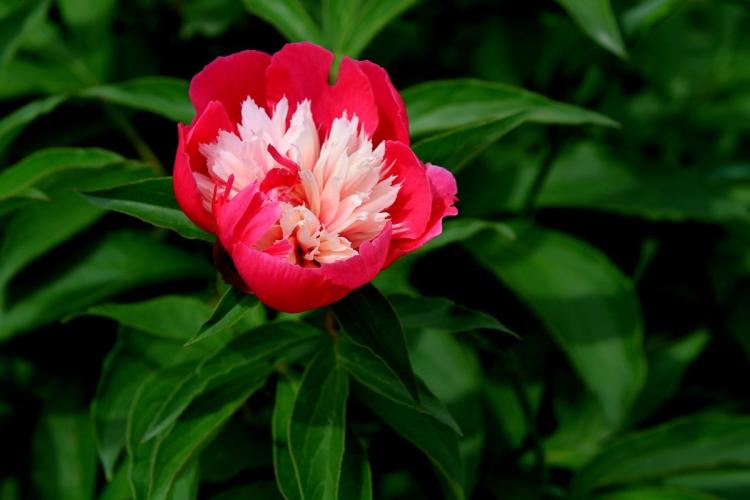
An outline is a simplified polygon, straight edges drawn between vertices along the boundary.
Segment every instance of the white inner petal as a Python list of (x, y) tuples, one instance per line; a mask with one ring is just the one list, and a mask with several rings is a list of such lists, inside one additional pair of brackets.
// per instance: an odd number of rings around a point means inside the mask
[(390, 217), (387, 211), (395, 201), (400, 187), (393, 176), (388, 174), (384, 161), (384, 143), (374, 148), (370, 138), (360, 125), (358, 116), (344, 114), (333, 121), (328, 135), (321, 145), (308, 99), (301, 101), (288, 121), (289, 104), (286, 98), (281, 98), (270, 116), (249, 97), (242, 104), (242, 121), (238, 126), (238, 135), (222, 130), (214, 143), (200, 145), (200, 151), (207, 159), (208, 175), (194, 174), (206, 208), (210, 212), (215, 185), (227, 185), (230, 175), (234, 177), (229, 198), (254, 182), (262, 183), (271, 170), (284, 167), (267, 151), (271, 145), (280, 155), (299, 165), (299, 177), (292, 186), (281, 186), (268, 192), (272, 199), (281, 203), (282, 211), (278, 224), (262, 240), (266, 246), (284, 239), (292, 244), (292, 251), (287, 257), (290, 262), (311, 266), (344, 260), (356, 255), (360, 245), (378, 235)]

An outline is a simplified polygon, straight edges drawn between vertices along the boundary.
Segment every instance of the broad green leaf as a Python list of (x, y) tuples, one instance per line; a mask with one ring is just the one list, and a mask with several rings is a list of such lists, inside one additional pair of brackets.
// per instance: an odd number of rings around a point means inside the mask
[(599, 400), (608, 420), (614, 424), (624, 423), (645, 379), (645, 357), (641, 346), (643, 329), (640, 306), (631, 282), (601, 253), (584, 242), (563, 234), (522, 223), (511, 226), (518, 237), (514, 242), (494, 231), (484, 232), (466, 242), (464, 246), (482, 265), (495, 274), (534, 311), (544, 324), (552, 337), (568, 357), (586, 386)]
[(184, 4), (182, 12), (182, 21), (180, 32), (181, 38), (190, 38), (196, 35), (200, 35), (211, 38), (217, 37), (223, 33), (239, 20), (245, 18), (245, 10), (241, 2), (234, 0), (189, 0)]
[(273, 440), (273, 458), (276, 481), (279, 490), (286, 500), (294, 500), (301, 499), (300, 486), (298, 482), (289, 449), (288, 431), (296, 397), (300, 382), (283, 377), (277, 382), (273, 413), (271, 422), (271, 429)]
[(605, 500), (716, 500), (715, 496), (697, 491), (691, 490), (685, 488), (664, 486), (638, 486), (634, 487), (611, 491), (596, 497)]
[(37, 426), (33, 444), (33, 455), (34, 459), (33, 480), (37, 497), (64, 500), (83, 500), (93, 498), (96, 484), (96, 452), (91, 430), (90, 421), (87, 414), (57, 410), (49, 410), (43, 413)]
[(105, 190), (95, 191), (86, 193), (86, 197), (93, 203), (103, 208), (131, 215), (151, 224), (176, 231), (182, 236), (187, 238), (213, 241), (214, 237), (194, 225), (181, 210), (175, 199), (173, 190), (171, 177), (162, 177), (142, 180)]
[[(139, 415), (139, 419), (150, 419), (149, 425), (141, 438), (146, 441), (156, 437), (176, 420), (193, 400), (223, 377), (241, 378), (245, 370), (254, 373), (263, 371), (270, 375), (274, 370), (276, 365), (288, 357), (293, 360), (309, 351), (311, 342), (317, 339), (316, 330), (301, 324), (280, 322), (266, 325), (236, 339), (196, 366), (191, 363), (171, 367), (165, 377), (174, 377), (174, 382), (162, 396), (153, 415)], [(157, 380), (157, 392), (164, 380)], [(203, 344), (193, 347), (198, 348)]]
[(648, 375), (642, 391), (637, 400), (633, 412), (632, 421), (637, 422), (648, 416), (678, 391), (684, 373), (687, 369), (700, 355), (704, 350), (710, 339), (709, 333), (704, 330), (700, 330), (665, 344), (655, 346), (647, 350), (648, 368)]
[(20, 8), (11, 11), (9, 15), (0, 18), (0, 74), (4, 73), (8, 64), (15, 55), (23, 40), (24, 36), (33, 26), (41, 21), (46, 15), (50, 2), (49, 0), (30, 0), (23, 3)]
[[(246, 400), (254, 392), (264, 384), (267, 374), (257, 374), (242, 380), (225, 384), (202, 396), (192, 404), (182, 419), (178, 421), (158, 440), (154, 440), (139, 445), (138, 437), (144, 429), (136, 424), (129, 424), (128, 452), (130, 456), (130, 477), (133, 499), (166, 500), (182, 470), (189, 464), (217, 433), (221, 427)], [(137, 394), (131, 412), (131, 421), (143, 408), (143, 398)]]
[(104, 212), (88, 203), (79, 195), (71, 190), (85, 186), (105, 187), (111, 183), (125, 182), (144, 177), (148, 172), (141, 168), (125, 168), (120, 166), (96, 171), (68, 172), (55, 179), (53, 185), (43, 187), (48, 193), (43, 200), (27, 203), (11, 210), (13, 214), (8, 217), (0, 243), (0, 261), (4, 262), (0, 270), (0, 303), (3, 303), (4, 286), (22, 269), (42, 255), (92, 224), (102, 216)]
[(742, 187), (731, 174), (724, 175), (719, 171), (704, 172), (695, 168), (688, 169), (646, 168), (632, 168), (625, 165), (601, 147), (591, 143), (580, 143), (567, 150), (556, 159), (536, 201), (539, 206), (581, 208), (607, 211), (643, 217), (652, 220), (668, 220), (673, 221), (694, 220), (710, 222), (740, 220), (747, 220), (750, 216), (750, 204), (734, 193)]
[(639, 32), (644, 32), (672, 13), (675, 8), (682, 3), (677, 0), (645, 0), (634, 5), (624, 12), (621, 18), (623, 29), (626, 35), (630, 36)]
[(34, 187), (40, 180), (66, 170), (77, 170), (98, 169), (123, 162), (124, 158), (116, 153), (96, 148), (51, 148), (37, 151), (14, 165), (0, 172), (0, 200), (16, 196), (20, 196), (29, 189)]
[(557, 0), (585, 33), (598, 44), (621, 58), (627, 58), (627, 51), (621, 37), (619, 28), (609, 0)]
[(220, 483), (229, 481), (248, 473), (256, 472), (261, 468), (267, 469), (273, 466), (272, 456), (269, 452), (272, 446), (272, 440), (266, 424), (257, 429), (252, 420), (241, 414), (236, 414), (222, 429), (215, 439), (203, 450), (200, 456), (200, 480), (204, 483)]
[(491, 122), (505, 120), (516, 115), (521, 116), (528, 122), (544, 124), (575, 125), (589, 124), (604, 126), (617, 126), (616, 122), (598, 113), (547, 98), (520, 88), (503, 84), (470, 79), (457, 79), (426, 82), (405, 89), (402, 94), (407, 105), (410, 121), (410, 129), (412, 136), (419, 137), (465, 127), (474, 127), (481, 124), (487, 125)]
[(47, 114), (54, 110), (57, 106), (65, 100), (65, 96), (51, 96), (31, 102), (19, 108), (0, 119), (0, 156), (2, 156), (15, 138), (26, 126), (40, 116)]
[(116, 473), (110, 478), (108, 478), (108, 482), (99, 496), (99, 500), (122, 500), (130, 498), (131, 494), (130, 486), (128, 482), (127, 467), (123, 465), (118, 468)]
[(355, 380), (369, 389), (395, 402), (408, 407), (414, 411), (431, 416), (453, 430), (457, 434), (461, 434), (461, 429), (441, 402), (417, 381), (420, 399), (418, 401), (407, 389), (403, 382), (386, 362), (371, 349), (354, 341), (347, 337), (342, 337), (338, 342), (339, 363), (344, 367)]
[(390, 295), (388, 299), (396, 311), (405, 331), (418, 331), (424, 329), (449, 333), (456, 333), (474, 330), (485, 330), (501, 332), (515, 336), (515, 334), (492, 316), (486, 313), (470, 309), (455, 303), (448, 299), (440, 297), (412, 297), (404, 295)]
[(424, 139), (413, 145), (414, 152), (426, 161), (443, 166), (455, 172), (467, 165), (492, 144), (508, 133), (527, 121), (524, 113), (520, 112), (498, 120), (493, 118), (480, 123), (456, 128)]
[(145, 77), (123, 82), (101, 85), (85, 89), (79, 93), (79, 97), (100, 99), (105, 102), (153, 113), (174, 121), (190, 123), (194, 114), (194, 110), (188, 98), (188, 83), (183, 80), (165, 77)]
[(323, 43), (323, 37), (316, 23), (299, 0), (242, 0), (247, 10), (272, 25), (290, 41), (308, 41), (319, 44)]
[(221, 492), (210, 497), (210, 500), (227, 500), (250, 499), (273, 499), (278, 497), (278, 491), (275, 484), (271, 481), (259, 481), (249, 484), (240, 486), (236, 486)]
[(245, 293), (231, 286), (221, 298), (210, 316), (200, 327), (192, 338), (188, 343), (191, 344), (211, 336), (233, 326), (239, 321), (255, 306), (259, 303), (255, 296)]
[(61, 16), (66, 24), (74, 28), (84, 28), (93, 25), (107, 25), (113, 14), (117, 4), (117, 0), (57, 0)]
[(468, 496), (474, 488), (478, 478), (480, 461), (484, 447), (485, 429), (481, 391), (483, 382), (481, 364), (475, 351), (459, 342), (448, 332), (432, 330), (428, 327), (415, 335), (411, 345), (415, 371), (436, 396), (445, 403), (461, 428), (463, 434), (459, 440), (459, 449), (465, 466), (463, 487)]
[(363, 500), (372, 500), (373, 496), (372, 474), (367, 453), (362, 444), (352, 433), (347, 433), (340, 481), (338, 495), (340, 499)]
[(600, 488), (649, 481), (661, 481), (672, 476), (678, 476), (692, 471), (729, 470), (750, 466), (750, 421), (747, 417), (723, 415), (696, 415), (669, 422), (622, 438), (611, 443), (573, 479), (574, 492), (592, 491)]
[(410, 393), (417, 399), (416, 383), (411, 365), (404, 335), (401, 324), (392, 307), (384, 296), (373, 285), (366, 285), (350, 294), (332, 306), (337, 319), (347, 334), (356, 342), (369, 348), (385, 361), (390, 368), (400, 379)]
[(163, 296), (141, 302), (124, 304), (103, 304), (92, 307), (87, 310), (85, 314), (110, 318), (125, 326), (160, 337), (182, 341), (201, 324), (206, 320), (210, 313), (205, 303), (200, 300), (191, 297), (172, 295)]
[(464, 466), (459, 449), (458, 437), (452, 429), (428, 414), (422, 413), (383, 396), (362, 386), (357, 386), (356, 392), (358, 399), (401, 436), (412, 443), (424, 453), (438, 472), (453, 497), (460, 499), (466, 498), (462, 486), (464, 480)]
[(337, 55), (345, 55), (357, 59), (373, 38), (391, 21), (417, 4), (419, 0), (322, 0), (322, 8), (323, 28), (329, 43)]
[(323, 348), (308, 365), (297, 392), (288, 428), (288, 443), (292, 462), (299, 485), (300, 497), (304, 499), (316, 500), (335, 499), (339, 498), (339, 483), (341, 478), (345, 439), (346, 407), (349, 390), (349, 377), (338, 361), (332, 345)]
[(174, 281), (214, 277), (213, 267), (203, 260), (176, 248), (162, 244), (141, 233), (123, 231), (113, 233), (98, 241), (61, 275), (52, 277), (41, 286), (16, 300), (4, 311), (0, 313), (0, 339), (5, 339), (20, 332), (28, 330), (89, 307), (93, 304), (133, 288)]
[(745, 467), (738, 470), (724, 470), (700, 472), (701, 471), (691, 471), (679, 476), (669, 478), (664, 482), (677, 488), (688, 488), (698, 490), (705, 492), (713, 498), (719, 497), (725, 499), (742, 499), (747, 497), (750, 493), (750, 473)]

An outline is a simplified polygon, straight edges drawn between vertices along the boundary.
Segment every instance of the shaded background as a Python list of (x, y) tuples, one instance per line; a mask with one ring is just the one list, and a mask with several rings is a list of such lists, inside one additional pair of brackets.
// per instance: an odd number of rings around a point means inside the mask
[[(613, 498), (747, 498), (750, 494), (750, 425), (747, 419), (750, 342), (750, 142), (750, 5), (743, 1), (614, 1), (612, 7), (623, 45), (590, 37), (573, 11), (551, 1), (507, 2), (458, 0), (420, 3), (386, 25), (360, 55), (385, 67), (399, 90), (429, 80), (472, 78), (513, 85), (603, 114), (619, 123), (618, 127), (525, 124), (504, 136), (457, 170), (461, 218), (510, 223), (518, 233), (517, 243), (483, 233), (422, 255), (390, 270), (376, 282), (383, 292), (442, 297), (497, 318), (521, 337), (520, 342), (498, 333), (451, 336), (440, 341), (411, 340), (416, 369), (461, 421), (477, 417), (473, 457), (466, 488), (477, 498), (528, 498), (566, 495), (588, 481)], [(106, 187), (156, 173), (169, 174), (176, 144), (175, 119), (186, 114), (184, 86), (168, 86), (152, 105), (99, 95), (87, 99), (84, 88), (156, 75), (187, 80), (215, 57), (248, 48), (275, 52), (286, 38), (235, 0), (44, 2), (9, 0), (0, 6), (0, 164), (6, 168), (44, 147), (102, 147), (138, 161), (129, 169), (107, 167), (89, 175), (74, 171), (53, 176), (18, 197), (0, 200), (0, 306), (0, 498), (91, 498), (107, 486), (90, 429), (89, 412), (106, 355), (114, 347), (120, 326), (113, 320), (81, 313), (100, 302), (130, 303), (174, 293), (215, 304), (217, 294), (208, 245), (156, 230), (129, 216), (98, 210), (73, 191)], [(268, 431), (274, 384), (269, 382), (246, 412), (237, 415), (201, 457), (200, 497), (247, 495), (231, 488), (274, 480)], [(353, 401), (348, 420), (368, 444), (376, 498), (434, 498), (442, 493), (428, 459)], [(612, 368), (607, 346), (620, 341), (644, 360), (643, 381), (615, 424), (601, 409), (611, 383), (630, 387), (621, 375), (640, 371)], [(102, 267), (91, 266), (103, 244), (121, 248), (123, 256), (105, 255)], [(57, 107), (45, 99), (57, 95), (70, 96)], [(224, 474), (214, 470), (222, 458), (232, 464)], [(447, 380), (428, 379), (436, 365)], [(35, 120), (18, 119), (22, 105)], [(129, 258), (119, 275), (106, 273)], [(588, 359), (592, 344), (604, 349)], [(459, 395), (443, 390), (454, 381)], [(173, 100), (174, 112), (162, 107)]]

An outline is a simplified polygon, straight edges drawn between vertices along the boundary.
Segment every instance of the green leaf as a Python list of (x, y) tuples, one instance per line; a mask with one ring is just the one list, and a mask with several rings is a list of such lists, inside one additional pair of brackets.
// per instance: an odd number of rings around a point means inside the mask
[(599, 400), (608, 420), (616, 425), (626, 420), (645, 379), (645, 357), (641, 346), (643, 329), (639, 303), (631, 282), (600, 252), (581, 241), (566, 235), (525, 224), (514, 224), (513, 229), (518, 237), (514, 242), (495, 231), (484, 232), (466, 242), (465, 247), (484, 266), (496, 275), (535, 312), (542, 321), (553, 338), (570, 360), (586, 386)]
[(211, 38), (219, 36), (240, 20), (245, 19), (245, 10), (241, 2), (234, 0), (189, 0), (184, 4), (182, 12), (182, 22), (180, 32), (181, 38), (190, 38), (196, 35), (200, 35)]
[(286, 500), (294, 500), (301, 499), (300, 486), (297, 479), (289, 448), (288, 432), (297, 392), (299, 387), (299, 382), (286, 378), (280, 378), (277, 383), (271, 425), (273, 441), (273, 459), (276, 481), (279, 490)]
[(750, 419), (746, 417), (721, 415), (697, 415), (687, 417), (636, 433), (613, 442), (599, 455), (590, 462), (573, 480), (574, 492), (592, 491), (603, 487), (649, 481), (656, 481), (694, 471), (703, 471), (727, 469), (733, 470), (750, 465)]
[(507, 119), (517, 115), (523, 116), (525, 121), (540, 124), (617, 126), (616, 122), (598, 113), (547, 98), (520, 88), (503, 84), (470, 79), (455, 79), (426, 82), (405, 89), (402, 94), (408, 109), (410, 121), (410, 130), (413, 137), (423, 137), (427, 135), (467, 127), (473, 127)]
[(14, 10), (8, 15), (0, 18), (0, 74), (5, 72), (8, 64), (15, 55), (22, 42), (25, 35), (34, 25), (39, 23), (46, 15), (50, 4), (49, 0), (31, 0), (23, 3), (21, 7)]
[(64, 500), (76, 500), (93, 498), (96, 484), (96, 453), (88, 414), (48, 410), (43, 414), (37, 426), (33, 444), (34, 467), (33, 478), (37, 498), (46, 498)]
[(343, 299), (332, 306), (335, 315), (344, 330), (354, 341), (367, 347), (383, 359), (390, 368), (400, 379), (412, 396), (418, 399), (415, 378), (412, 370), (405, 339), (400, 322), (393, 309), (384, 296), (373, 285), (367, 285), (351, 293)]
[(13, 302), (8, 309), (0, 313), (0, 341), (17, 333), (28, 330), (89, 307), (95, 303), (130, 289), (178, 280), (209, 278), (214, 276), (213, 267), (204, 260), (186, 253), (182, 250), (156, 242), (151, 238), (137, 232), (123, 231), (110, 234), (82, 254), (79, 260), (62, 274), (49, 279), (39, 288)]
[[(235, 340), (201, 363), (197, 367), (190, 364), (174, 366), (168, 370), (168, 374), (163, 374), (164, 378), (174, 377), (174, 382), (169, 388), (168, 392), (162, 395), (158, 408), (151, 417), (149, 425), (142, 437), (144, 441), (152, 439), (170, 426), (182, 413), (192, 401), (223, 376), (240, 377), (245, 371), (256, 372), (265, 370), (269, 375), (274, 371), (276, 365), (287, 357), (294, 359), (309, 350), (310, 340), (317, 337), (315, 330), (300, 324), (279, 322), (263, 326)], [(157, 384), (162, 385), (164, 380), (158, 380)], [(145, 414), (138, 418), (148, 418)]]
[(174, 197), (171, 177), (160, 177), (162, 178), (147, 179), (104, 190), (95, 191), (86, 193), (86, 197), (93, 203), (103, 208), (131, 215), (156, 226), (173, 230), (185, 238), (213, 241), (213, 236), (194, 225), (181, 210)]
[(605, 500), (702, 500), (716, 500), (715, 496), (701, 492), (689, 490), (685, 488), (662, 486), (637, 486), (635, 487), (612, 491), (596, 497)]
[[(747, 220), (750, 216), (750, 203), (734, 195), (740, 184), (729, 173), (722, 175), (720, 171), (714, 170), (707, 172), (694, 168), (689, 169), (647, 168), (632, 168), (615, 159), (613, 155), (598, 145), (584, 142), (567, 149), (555, 160), (536, 202), (541, 207), (567, 207), (600, 210), (643, 217), (647, 219), (675, 221), (694, 220), (710, 222), (740, 220)], [(666, 191), (671, 196), (663, 196)]]
[(632, 422), (639, 422), (661, 406), (668, 399), (676, 393), (679, 388), (683, 375), (688, 368), (703, 352), (710, 339), (709, 333), (704, 330), (699, 330), (683, 337), (662, 345), (658, 345), (647, 351), (648, 367), (648, 375), (644, 387), (635, 404), (632, 418)]
[(419, 391), (419, 399), (415, 398), (407, 389), (403, 382), (386, 362), (371, 349), (354, 341), (347, 337), (342, 337), (338, 342), (339, 363), (344, 367), (355, 380), (375, 392), (395, 402), (408, 407), (414, 411), (429, 415), (450, 428), (457, 434), (461, 435), (461, 429), (441, 402), (425, 388), (421, 384), (417, 386)]
[(259, 303), (257, 298), (231, 286), (221, 298), (219, 302), (207, 320), (202, 324), (197, 332), (187, 344), (192, 344), (206, 338), (232, 327), (239, 321), (255, 306)]
[(31, 102), (19, 108), (0, 119), (0, 156), (2, 156), (15, 138), (26, 126), (40, 116), (47, 114), (54, 110), (57, 106), (65, 100), (65, 96), (52, 96)]
[(316, 23), (298, 0), (243, 0), (244, 5), (249, 12), (259, 17), (272, 25), (290, 41), (308, 41), (319, 44), (323, 43), (323, 37)]
[(609, 0), (557, 0), (585, 33), (598, 44), (621, 58), (627, 58), (627, 53)]
[(460, 499), (466, 498), (462, 486), (464, 479), (464, 466), (459, 449), (457, 434), (450, 428), (430, 415), (420, 412), (380, 395), (379, 393), (358, 385), (356, 393), (360, 401), (369, 408), (377, 416), (404, 438), (412, 443), (424, 453), (438, 472), (453, 497)]
[(63, 171), (81, 169), (81, 170), (98, 169), (123, 162), (124, 158), (116, 153), (96, 148), (50, 148), (37, 151), (22, 160), (16, 164), (0, 172), (0, 200), (22, 195), (27, 190), (34, 187), (40, 180)]
[(447, 405), (451, 413), (456, 419), (463, 433), (459, 440), (459, 449), (465, 466), (463, 487), (468, 496), (473, 489), (479, 476), (479, 466), (484, 447), (485, 429), (481, 391), (483, 383), (481, 364), (475, 351), (459, 342), (448, 332), (434, 330), (428, 327), (414, 336), (412, 347), (414, 366), (416, 372), (434, 394)]
[(356, 500), (372, 500), (373, 496), (372, 474), (367, 454), (360, 441), (351, 433), (347, 433), (345, 448), (338, 494), (338, 498)]
[(483, 312), (473, 310), (457, 304), (448, 299), (440, 297), (412, 297), (404, 295), (393, 295), (387, 297), (397, 313), (405, 331), (426, 329), (449, 333), (457, 333), (475, 330), (485, 330), (501, 332), (516, 336), (514, 333), (492, 316)]
[(345, 440), (346, 405), (349, 391), (349, 380), (347, 374), (337, 361), (333, 346), (325, 346), (308, 365), (297, 392), (288, 429), (288, 444), (302, 499), (338, 499)]
[(245, 474), (254, 472), (261, 468), (270, 468), (273, 464), (272, 457), (269, 451), (272, 445), (272, 441), (266, 426), (256, 429), (251, 420), (240, 414), (236, 414), (223, 428), (214, 440), (202, 452), (200, 456), (200, 480), (204, 483), (220, 483), (232, 480)]
[(75, 29), (86, 28), (95, 25), (107, 25), (113, 14), (116, 8), (117, 0), (57, 0), (61, 16), (67, 25)]
[(92, 307), (87, 310), (85, 314), (110, 318), (125, 326), (161, 337), (177, 340), (183, 340), (202, 323), (206, 320), (210, 313), (208, 307), (200, 300), (190, 297), (176, 296), (163, 296), (141, 302), (125, 304), (103, 304)]
[(144, 77), (136, 79), (112, 84), (106, 84), (88, 88), (80, 92), (79, 96), (85, 98), (94, 98), (109, 103), (149, 112), (162, 116), (170, 120), (187, 123), (191, 122), (194, 114), (194, 110), (188, 98), (188, 83), (183, 80), (165, 77)]
[[(139, 435), (143, 429), (134, 423), (128, 426), (128, 451), (131, 458), (130, 473), (131, 486), (134, 499), (165, 500), (169, 495), (175, 482), (188, 463), (204, 448), (221, 427), (252, 393), (264, 385), (266, 373), (224, 385), (211, 392), (204, 395), (192, 404), (182, 419), (169, 429), (167, 433), (157, 441), (152, 441), (138, 448), (138, 439), (133, 437)], [(144, 401), (142, 396), (137, 395), (131, 410), (131, 421), (150, 401)]]
[(210, 500), (227, 500), (250, 499), (272, 499), (278, 497), (278, 491), (275, 484), (271, 481), (260, 481), (249, 484), (235, 487), (228, 489), (210, 497)]
[(391, 21), (417, 4), (419, 0), (323, 0), (322, 7), (323, 29), (331, 47), (337, 55), (345, 55), (357, 59), (373, 38)]
[(450, 170), (456, 172), (472, 161), (488, 147), (513, 130), (527, 121), (524, 113), (520, 112), (499, 120), (492, 118), (478, 124), (461, 127), (435, 135), (420, 141), (413, 145), (414, 152), (426, 161), (444, 166)]

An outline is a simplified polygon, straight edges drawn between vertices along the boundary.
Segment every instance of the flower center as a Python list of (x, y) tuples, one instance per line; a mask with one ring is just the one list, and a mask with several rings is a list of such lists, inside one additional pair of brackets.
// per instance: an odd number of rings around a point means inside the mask
[(281, 210), (279, 221), (254, 245), (261, 250), (284, 248), (284, 256), (291, 262), (306, 266), (315, 266), (347, 259), (358, 254), (357, 250), (362, 243), (371, 240), (381, 232), (390, 216), (387, 210), (395, 202), (400, 186), (385, 164), (383, 142), (374, 148), (371, 139), (362, 128), (356, 115), (348, 117), (346, 113), (333, 121), (328, 135), (321, 144), (308, 100), (301, 101), (288, 122), (287, 117), (289, 109), (286, 97), (280, 100), (270, 115), (249, 97), (242, 104), (242, 118), (237, 134), (221, 130), (215, 143), (200, 145), (200, 151), (207, 159), (208, 175), (194, 173), (206, 209), (211, 211), (214, 187), (232, 185), (228, 195), (230, 199), (244, 188), (256, 182), (267, 192), (269, 202), (280, 202)]

